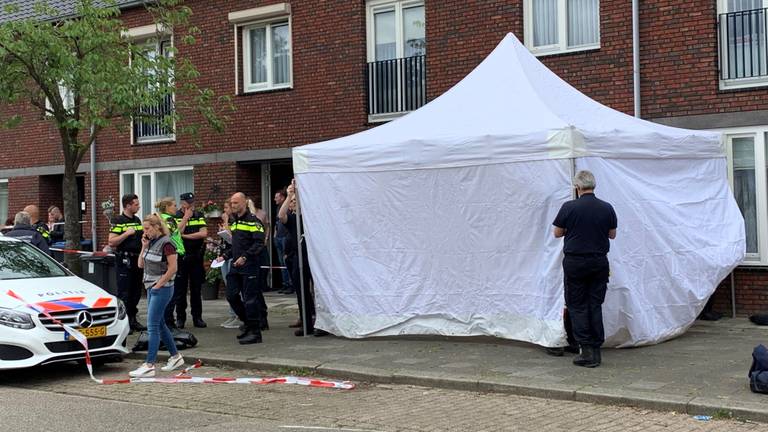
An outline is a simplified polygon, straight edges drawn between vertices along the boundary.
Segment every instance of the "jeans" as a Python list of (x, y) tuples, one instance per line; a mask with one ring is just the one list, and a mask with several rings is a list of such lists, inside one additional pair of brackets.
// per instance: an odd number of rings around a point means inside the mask
[(148, 305), (147, 314), (147, 325), (149, 337), (146, 363), (155, 364), (161, 339), (172, 357), (178, 352), (172, 335), (164, 320), (164, 312), (174, 293), (174, 284), (171, 282), (161, 288), (157, 289), (147, 289), (147, 296)]
[[(275, 250), (278, 255), (278, 259), (280, 266), (287, 267), (286, 262), (284, 255), (286, 241), (287, 241), (286, 237), (275, 237), (274, 240)], [(292, 289), (292, 281), (288, 267), (281, 270), (282, 284), (284, 289), (288, 290)]]

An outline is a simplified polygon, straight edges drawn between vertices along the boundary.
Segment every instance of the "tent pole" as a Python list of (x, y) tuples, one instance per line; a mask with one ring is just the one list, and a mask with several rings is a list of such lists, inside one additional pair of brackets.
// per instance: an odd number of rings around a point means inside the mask
[(302, 316), (300, 317), (302, 321), (302, 328), (304, 337), (308, 337), (308, 325), (307, 321), (312, 318), (307, 315), (306, 302), (304, 286), (303, 252), (302, 243), (304, 240), (302, 230), (300, 202), (298, 190), (294, 191), (296, 198), (296, 212), (297, 234), (298, 239), (297, 242), (298, 252), (299, 283), (299, 287), (301, 295), (301, 306)]
[(735, 282), (735, 278), (734, 271), (732, 271), (730, 275), (731, 300), (732, 314), (732, 318), (736, 318), (736, 303)]
[[(576, 171), (576, 159), (571, 157), (570, 162), (570, 181), (572, 182), (575, 177)], [(574, 199), (578, 198), (575, 186), (572, 185), (571, 189), (572, 199)]]

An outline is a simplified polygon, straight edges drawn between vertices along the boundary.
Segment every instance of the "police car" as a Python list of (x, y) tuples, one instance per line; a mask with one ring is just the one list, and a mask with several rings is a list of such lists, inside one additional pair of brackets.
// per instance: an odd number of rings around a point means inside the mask
[(18, 368), (84, 359), (85, 353), (83, 346), (54, 321), (57, 320), (82, 333), (87, 337), (91, 357), (95, 363), (117, 360), (127, 353), (126, 340), (129, 330), (125, 307), (120, 300), (98, 287), (76, 276), (46, 254), (26, 242), (0, 236), (0, 370)]

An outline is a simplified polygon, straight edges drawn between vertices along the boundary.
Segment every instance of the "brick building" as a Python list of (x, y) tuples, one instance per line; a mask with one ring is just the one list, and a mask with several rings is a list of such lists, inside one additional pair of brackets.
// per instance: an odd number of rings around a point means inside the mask
[[(178, 55), (189, 57), (201, 72), (200, 85), (232, 97), (237, 110), (223, 135), (203, 131), (202, 146), (151, 123), (129, 125), (123, 132), (106, 131), (97, 142), (96, 187), (98, 202), (131, 191), (139, 193), (145, 212), (160, 197), (193, 190), (199, 198), (221, 202), (232, 191), (243, 190), (268, 209), (272, 193), (291, 179), (290, 148), (358, 132), (403, 114), (440, 95), (472, 70), (508, 32), (513, 32), (555, 73), (597, 101), (633, 115), (632, 1), (622, 0), (294, 0), (287, 2), (268, 0), (187, 0), (194, 13), (191, 23), (202, 30), (199, 42), (191, 48), (181, 47)], [(746, 220), (748, 258), (735, 273), (738, 312), (747, 314), (768, 307), (768, 42), (766, 11), (768, 0), (642, 0), (639, 5), (641, 118), (679, 127), (720, 130), (725, 132), (732, 187)], [(15, 129), (0, 131), (0, 146), (7, 156), (0, 160), (0, 217), (31, 203), (61, 205), (60, 190), (62, 170), (57, 131), (26, 105), (2, 108), (26, 114), (24, 123)], [(138, 40), (152, 32), (150, 19), (138, 1), (123, 1), (123, 18)], [(81, 183), (85, 221), (91, 220), (89, 166), (84, 163)], [(727, 280), (716, 296), (718, 310), (730, 310), (729, 289)], [(98, 214), (98, 245), (106, 243), (107, 219)], [(156, 108), (159, 116), (173, 105), (161, 104)], [(160, 52), (169, 38), (154, 47)]]

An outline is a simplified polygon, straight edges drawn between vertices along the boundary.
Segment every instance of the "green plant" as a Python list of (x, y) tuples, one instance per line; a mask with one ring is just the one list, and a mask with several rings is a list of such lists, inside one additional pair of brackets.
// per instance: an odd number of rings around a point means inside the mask
[(712, 418), (718, 420), (725, 420), (732, 419), (734, 418), (733, 413), (734, 412), (724, 409), (719, 409), (713, 413)]
[(221, 209), (218, 204), (211, 200), (208, 200), (206, 204), (203, 206), (202, 211), (205, 213), (209, 213), (219, 211), (220, 213)]
[(205, 281), (210, 285), (216, 284), (218, 280), (219, 281), (223, 280), (222, 274), (220, 268), (210, 268), (207, 272), (205, 276)]

